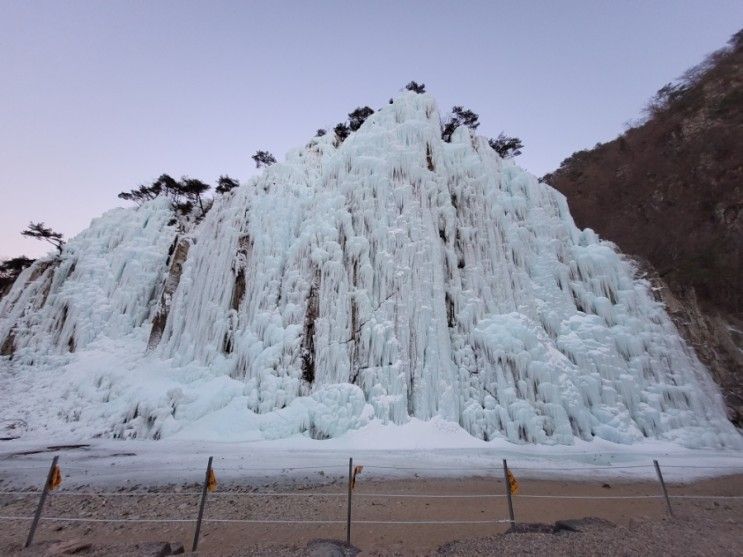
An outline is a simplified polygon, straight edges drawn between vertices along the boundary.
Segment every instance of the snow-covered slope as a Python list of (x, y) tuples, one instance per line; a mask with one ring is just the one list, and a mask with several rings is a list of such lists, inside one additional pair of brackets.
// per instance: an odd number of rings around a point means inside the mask
[(165, 200), (155, 200), (138, 209), (116, 209), (104, 215), (68, 244), (58, 261), (42, 261), (27, 269), (0, 304), (2, 419), (25, 419), (29, 432), (130, 437), (192, 436), (195, 430), (227, 439), (275, 438), (303, 434), (318, 438), (333, 437), (374, 420), (401, 424), (410, 418), (451, 420), (479, 439), (562, 444), (595, 437), (628, 444), (652, 436), (695, 446), (740, 446), (740, 436), (726, 419), (718, 391), (692, 352), (685, 346), (646, 282), (635, 278), (632, 265), (591, 231), (576, 229), (563, 196), (497, 154), (480, 138), (461, 126), (448, 144), (441, 140), (439, 113), (431, 96), (405, 93), (377, 112), (339, 146), (333, 133), (316, 139), (246, 185), (217, 198), (203, 221), (183, 229)]

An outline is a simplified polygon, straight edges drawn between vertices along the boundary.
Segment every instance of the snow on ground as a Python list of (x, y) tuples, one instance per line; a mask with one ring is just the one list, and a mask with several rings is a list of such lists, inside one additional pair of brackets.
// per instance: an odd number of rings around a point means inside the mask
[[(477, 440), (457, 425), (435, 417), (428, 421), (413, 419), (403, 425), (384, 425), (377, 421), (329, 440), (318, 441), (300, 435), (272, 441), (224, 442), (181, 439), (129, 441), (92, 440), (89, 446), (48, 451), (49, 439), (11, 441), (0, 444), (0, 478), (13, 486), (32, 487), (42, 483), (52, 457), (59, 454), (66, 489), (84, 486), (103, 488), (148, 486), (202, 482), (207, 458), (214, 455), (214, 467), (220, 481), (254, 487), (291, 484), (297, 481), (323, 483), (346, 478), (349, 458), (364, 466), (364, 478), (377, 478), (502, 476), (502, 459), (507, 459), (511, 469), (519, 478), (540, 478), (637, 480), (656, 478), (652, 460), (658, 459), (667, 482), (687, 482), (699, 478), (743, 473), (743, 451), (701, 450), (684, 448), (670, 442), (646, 441), (627, 446), (599, 440), (558, 447)], [(64, 439), (55, 439), (53, 447), (66, 444)]]

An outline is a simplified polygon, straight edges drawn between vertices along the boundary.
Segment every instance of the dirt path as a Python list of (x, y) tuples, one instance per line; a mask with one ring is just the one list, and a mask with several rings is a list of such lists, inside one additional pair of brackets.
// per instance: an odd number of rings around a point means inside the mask
[[(421, 479), (364, 481), (362, 476), (354, 492), (352, 542), (365, 555), (429, 555), (440, 550), (445, 554), (489, 554), (496, 550), (508, 553), (507, 547), (496, 545), (509, 536), (486, 540), (508, 528), (509, 524), (366, 524), (362, 521), (495, 521), (509, 518), (505, 498), (414, 498), (373, 495), (387, 493), (419, 495), (468, 494), (503, 494), (504, 486), (501, 478)], [(704, 528), (703, 539), (719, 527), (715, 540), (723, 540), (719, 554), (743, 553), (743, 499), (674, 499), (673, 505), (678, 521), (664, 520), (666, 511), (663, 499), (547, 499), (522, 497), (528, 495), (624, 497), (635, 495), (659, 495), (659, 485), (653, 482), (522, 480), (520, 494), (513, 498), (517, 522), (546, 522), (591, 516), (607, 519), (620, 527), (607, 536), (636, 538), (644, 527), (654, 532), (669, 528), (688, 533), (695, 528)], [(205, 519), (338, 520), (336, 524), (270, 524), (205, 522), (199, 550), (202, 555), (302, 554), (308, 542), (317, 539), (345, 539), (346, 487), (341, 481), (319, 485), (264, 487), (249, 496), (250, 486), (221, 485), (217, 493), (208, 496)], [(198, 485), (177, 487), (113, 491), (116, 495), (51, 494), (44, 516), (134, 520), (174, 518), (189, 521), (176, 523), (83, 523), (42, 521), (36, 539), (41, 543), (53, 540), (82, 540), (95, 546), (150, 541), (180, 542), (190, 550), (198, 501)], [(671, 495), (743, 495), (743, 474), (670, 486)], [(0, 552), (7, 554), (19, 553), (28, 529), (29, 521), (0, 521)], [(0, 495), (0, 516), (30, 516), (33, 512), (37, 496)], [(520, 545), (535, 536), (546, 544), (570, 538), (543, 534), (529, 534), (516, 543)], [(590, 551), (614, 554), (607, 537)], [(270, 489), (291, 490), (295, 496), (260, 496)], [(575, 537), (564, 548), (565, 554), (580, 552), (573, 544)], [(684, 537), (666, 532), (667, 540), (680, 540)], [(316, 497), (302, 496), (308, 492), (324, 494)], [(696, 553), (687, 543), (680, 548)], [(632, 518), (634, 530), (627, 530)]]

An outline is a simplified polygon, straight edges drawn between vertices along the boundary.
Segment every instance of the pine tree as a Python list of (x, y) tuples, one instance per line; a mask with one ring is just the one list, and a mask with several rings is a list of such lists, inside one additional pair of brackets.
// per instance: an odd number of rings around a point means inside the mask
[(338, 123), (334, 129), (335, 134), (338, 140), (338, 146), (350, 135), (350, 131), (348, 126), (344, 123)]
[(159, 192), (161, 192), (171, 199), (171, 202), (175, 205), (180, 202), (184, 192), (179, 182), (167, 174), (163, 174), (153, 183), (152, 187), (157, 187)]
[(185, 176), (180, 180), (180, 185), (184, 196), (192, 202), (198, 202), (202, 215), (205, 214), (202, 199), (202, 194), (206, 193), (210, 188), (210, 186), (200, 180)]
[(35, 260), (24, 256), (17, 257), (5, 260), (0, 263), (0, 277), (5, 278), (12, 276), (16, 276), (26, 268), (33, 264)]
[(442, 132), (442, 139), (446, 142), (451, 142), (451, 139), (454, 132), (459, 125), (459, 123), (456, 119), (452, 117), (443, 127)]
[(479, 125), (479, 116), (469, 109), (465, 109), (461, 106), (454, 106), (449, 120), (444, 126), (442, 130), (442, 139), (449, 143), (454, 132), (458, 127), (462, 125), (466, 126), (472, 130), (476, 130)]
[(0, 296), (9, 289), (23, 270), (30, 266), (36, 260), (21, 256), (3, 261), (0, 265)]
[(414, 81), (410, 81), (405, 87), (406, 90), (412, 91), (416, 93), (421, 94), (425, 93), (425, 84), (423, 83), (419, 84)]
[(349, 113), (349, 126), (351, 131), (357, 131), (368, 117), (374, 114), (374, 110), (367, 106), (356, 108), (353, 112)]
[(270, 152), (266, 151), (259, 150), (252, 157), (256, 164), (256, 168), (260, 168), (263, 166), (269, 166), (277, 162), (274, 157)]
[(512, 158), (521, 154), (524, 146), (522, 142), (519, 138), (507, 136), (501, 132), (497, 138), (488, 140), (489, 145), (503, 158)]
[(21, 232), (22, 235), (46, 241), (52, 245), (61, 253), (65, 243), (62, 234), (54, 231), (50, 228), (45, 226), (43, 222), (37, 223), (31, 222), (26, 229)]
[(137, 188), (133, 189), (128, 192), (122, 192), (118, 194), (118, 198), (126, 200), (133, 201), (140, 206), (145, 202), (156, 198), (161, 192), (161, 187), (158, 183), (154, 183), (150, 186), (141, 185)]
[(219, 177), (215, 191), (218, 193), (222, 194), (226, 193), (239, 186), (239, 182), (225, 175)]
[(461, 125), (465, 125), (472, 130), (476, 130), (479, 125), (479, 116), (475, 113), (469, 109), (465, 109), (460, 106), (454, 106), (452, 110), (454, 116), (459, 120)]

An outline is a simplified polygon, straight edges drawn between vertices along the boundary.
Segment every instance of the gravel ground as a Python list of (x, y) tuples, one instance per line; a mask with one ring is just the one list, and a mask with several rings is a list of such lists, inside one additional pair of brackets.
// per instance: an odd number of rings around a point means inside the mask
[[(509, 523), (481, 523), (507, 518), (505, 498), (428, 498), (390, 497), (370, 494), (391, 493), (409, 495), (476, 494), (503, 494), (504, 486), (499, 478), (364, 480), (363, 476), (354, 492), (352, 540), (360, 555), (491, 555), (495, 554), (588, 555), (743, 555), (743, 499), (674, 499), (675, 519), (667, 519), (662, 498), (625, 499), (621, 497), (659, 494), (658, 484), (651, 482), (524, 480), (514, 502), (518, 525), (529, 523), (551, 524), (569, 518), (599, 517), (612, 523), (596, 521), (580, 524), (576, 531), (549, 533), (506, 533)], [(173, 523), (41, 521), (33, 548), (22, 550), (29, 520), (0, 521), (0, 555), (168, 555), (178, 548), (151, 542), (173, 542), (190, 550), (199, 498), (198, 484), (177, 486), (137, 487), (100, 492), (88, 487), (52, 493), (44, 510), (45, 517), (74, 517), (86, 519), (180, 519)], [(199, 555), (310, 555), (314, 557), (346, 554), (335, 544), (317, 540), (345, 540), (346, 486), (342, 480), (328, 478), (323, 481), (286, 485), (220, 485), (217, 492), (208, 496), (205, 519), (335, 520), (333, 524), (273, 524), (204, 522), (199, 545)], [(670, 486), (671, 495), (743, 495), (743, 474)], [(34, 495), (0, 495), (0, 516), (31, 516), (38, 497)], [(474, 524), (362, 524), (367, 521), (426, 520), (463, 520)], [(616, 499), (523, 498), (528, 494), (567, 497), (620, 497)], [(290, 492), (291, 496), (266, 496), (266, 492)], [(310, 492), (323, 495), (307, 497)]]
[(630, 520), (628, 526), (616, 526), (609, 524), (596, 524), (580, 527), (578, 532), (536, 533), (517, 533), (453, 542), (440, 547), (436, 554), (446, 556), (513, 555), (587, 556), (600, 554), (604, 556), (637, 556), (660, 555), (689, 556), (735, 556), (743, 554), (743, 535), (740, 521), (711, 513), (707, 516), (693, 518)]

